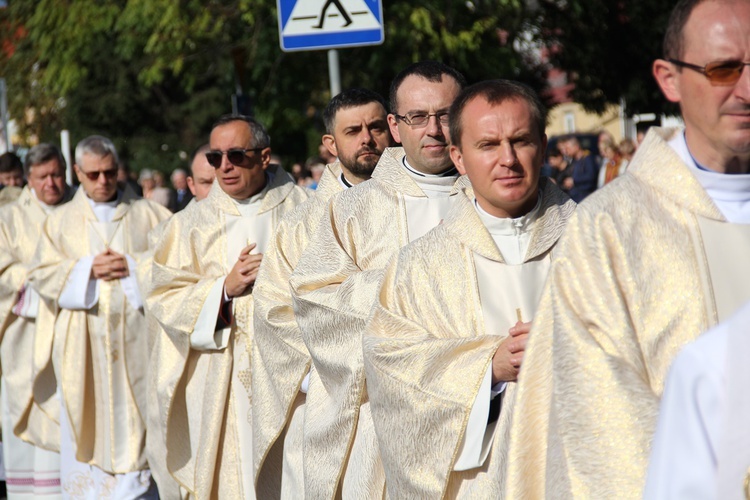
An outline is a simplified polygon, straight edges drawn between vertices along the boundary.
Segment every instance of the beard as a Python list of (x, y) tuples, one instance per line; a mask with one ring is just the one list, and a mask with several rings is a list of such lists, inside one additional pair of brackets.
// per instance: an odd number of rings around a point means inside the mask
[[(369, 177), (373, 172), (383, 152), (375, 148), (364, 147), (358, 150), (354, 155), (350, 156), (339, 155), (339, 160), (344, 167), (355, 176), (360, 177)], [(360, 158), (361, 155), (366, 153), (370, 153), (374, 156), (371, 156)]]

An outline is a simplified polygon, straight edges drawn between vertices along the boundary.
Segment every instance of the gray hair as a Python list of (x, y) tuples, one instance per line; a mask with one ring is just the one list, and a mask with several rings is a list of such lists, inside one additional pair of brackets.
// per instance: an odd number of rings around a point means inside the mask
[(255, 148), (266, 148), (270, 147), (270, 137), (264, 126), (254, 118), (246, 115), (231, 114), (227, 114), (222, 116), (212, 125), (212, 130), (222, 125), (236, 121), (241, 121), (247, 123), (250, 129), (252, 137), (252, 142), (248, 147)]
[(101, 157), (112, 156), (115, 165), (119, 165), (119, 157), (112, 141), (104, 136), (96, 135), (92, 135), (80, 141), (77, 145), (75, 151), (75, 162), (80, 166), (84, 155), (89, 154), (95, 155)]
[(61, 151), (56, 145), (49, 143), (42, 143), (31, 148), (25, 157), (24, 170), (25, 176), (28, 177), (30, 170), (35, 166), (46, 163), (54, 159), (56, 159), (64, 172), (67, 166), (66, 161)]

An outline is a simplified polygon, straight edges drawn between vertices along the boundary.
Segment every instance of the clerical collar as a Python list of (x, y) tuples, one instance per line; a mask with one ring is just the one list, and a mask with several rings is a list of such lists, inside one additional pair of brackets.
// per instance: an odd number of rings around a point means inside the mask
[(34, 189), (32, 187), (30, 190), (33, 196), (42, 208), (45, 213), (49, 214), (55, 207), (56, 206), (48, 205), (41, 200), (37, 195)]
[(345, 189), (351, 188), (353, 186), (345, 177), (343, 172), (340, 173), (339, 179), (340, 183), (344, 188)]
[(402, 160), (404, 166), (411, 175), (420, 178), (424, 178), (427, 183), (431, 179), (436, 179), (451, 178), (455, 180), (455, 177), (458, 177), (458, 173), (455, 167), (456, 166), (452, 166), (444, 172), (437, 174), (429, 174), (417, 171), (410, 165), (405, 155)]
[(683, 131), (671, 139), (668, 144), (688, 167), (695, 177), (729, 222), (740, 223), (750, 223), (750, 174), (726, 174), (707, 169), (699, 165), (689, 151)]
[(497, 217), (485, 211), (479, 204), (475, 197), (474, 202), (474, 206), (482, 222), (485, 226), (490, 234), (494, 236), (515, 236), (529, 232), (533, 229), (534, 222), (538, 219), (542, 200), (542, 194), (540, 190), (537, 202), (534, 208), (526, 214), (517, 218), (505, 218)]

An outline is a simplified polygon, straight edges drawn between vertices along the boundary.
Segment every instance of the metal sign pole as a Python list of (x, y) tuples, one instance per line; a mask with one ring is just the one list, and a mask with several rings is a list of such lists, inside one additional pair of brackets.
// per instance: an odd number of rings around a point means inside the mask
[(341, 87), (340, 72), (338, 52), (335, 48), (328, 50), (328, 57), (329, 75), (331, 98), (337, 95), (341, 92)]
[(13, 151), (8, 125), (7, 88), (5, 78), (0, 78), (0, 117), (2, 120), (2, 127), (6, 150), (7, 152)]

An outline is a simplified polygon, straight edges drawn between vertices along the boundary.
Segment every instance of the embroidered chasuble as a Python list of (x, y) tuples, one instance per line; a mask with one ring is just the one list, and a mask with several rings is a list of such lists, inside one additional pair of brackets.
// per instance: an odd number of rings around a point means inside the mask
[[(31, 284), (48, 304), (59, 307), (53, 332), (36, 330), (34, 369), (38, 370), (34, 388), (35, 396), (45, 381), (41, 368), (47, 365), (51, 357), (76, 452), (76, 460), (96, 467), (109, 474), (122, 474), (147, 469), (144, 450), (145, 422), (140, 409), (145, 407), (145, 392), (147, 348), (145, 321), (139, 301), (135, 275), (137, 262), (148, 255), (147, 232), (171, 214), (165, 208), (137, 197), (128, 189), (119, 195), (117, 201), (109, 204), (110, 220), (100, 221), (90, 200), (80, 188), (70, 202), (52, 212), (45, 221), (30, 277)], [(107, 246), (129, 258), (130, 276), (120, 280), (107, 281), (88, 279), (94, 256), (104, 251)], [(85, 305), (68, 308), (68, 299)]]
[(158, 346), (158, 369), (155, 377), (161, 429), (166, 445), (166, 465), (169, 472), (186, 491), (197, 498), (255, 498), (252, 476), (252, 448), (250, 354), (252, 331), (253, 298), (251, 293), (233, 299), (231, 326), (216, 330), (224, 280), (245, 246), (257, 242), (256, 252), (264, 253), (278, 220), (308, 196), (305, 190), (294, 185), (290, 176), (280, 168), (268, 167), (269, 182), (262, 192), (244, 201), (234, 201), (215, 182), (207, 198), (174, 216), (167, 225), (154, 253), (151, 290), (148, 301), (149, 310), (166, 334)]
[(750, 233), (739, 225), (729, 224), (680, 156), (668, 143), (682, 130), (652, 129), (624, 175), (595, 193), (578, 208), (558, 246), (524, 358), (516, 395), (508, 466), (508, 498), (638, 498), (642, 494), (650, 448), (667, 370), (680, 349), (750, 299), (750, 283), (746, 277), (750, 267), (735, 259), (750, 252)]
[[(8, 493), (14, 497), (41, 495), (51, 496), (60, 494), (59, 468), (59, 402), (54, 401), (56, 382), (51, 364), (46, 364), (39, 388), (46, 391), (38, 391), (35, 398), (32, 381), (39, 373), (34, 370), (34, 343), (36, 329), (53, 331), (55, 314), (28, 284), (29, 268), (47, 213), (55, 208), (42, 204), (28, 185), (16, 201), (5, 206), (0, 212), (0, 354), (2, 372), (2, 418), (4, 458)], [(59, 204), (66, 203), (71, 198), (72, 193), (69, 189)]]
[(446, 215), (464, 181), (434, 178), (415, 181), (415, 175), (407, 172), (403, 148), (387, 148), (382, 156), (370, 180), (347, 190), (334, 197), (292, 275), (290, 282), (296, 318), (313, 363), (306, 400), (303, 459), (305, 480), (305, 495), (314, 498), (333, 498), (338, 493), (345, 498), (380, 498), (384, 490), (384, 477), (366, 391), (362, 355), (362, 336), (366, 320), (376, 296), (385, 264), (400, 248), (438, 224)]
[(293, 313), (289, 279), (327, 207), (330, 198), (344, 189), (339, 179), (342, 174), (341, 165), (337, 162), (326, 166), (314, 195), (285, 216), (280, 222), (266, 252), (253, 292), (254, 308), (254, 325), (252, 354), (253, 434), (255, 477), (258, 493), (266, 491), (266, 498), (304, 498), (304, 481), (302, 465), (302, 440), (305, 399), (303, 381), (310, 370), (311, 360)]
[[(502, 477), (507, 451), (515, 383), (508, 383), (500, 394), (500, 414), (496, 421), (488, 424), (492, 358), (520, 314), (524, 321), (532, 321), (549, 265), (551, 252), (576, 204), (552, 183), (542, 179), (541, 199), (533, 214), (525, 251), (515, 263), (509, 265), (475, 209), (471, 188), (459, 195), (444, 223), (404, 249), (389, 264), (364, 337), (364, 358), (369, 398), (385, 472), (389, 498), (503, 498)], [(473, 415), (478, 404), (483, 408), (477, 421)]]

